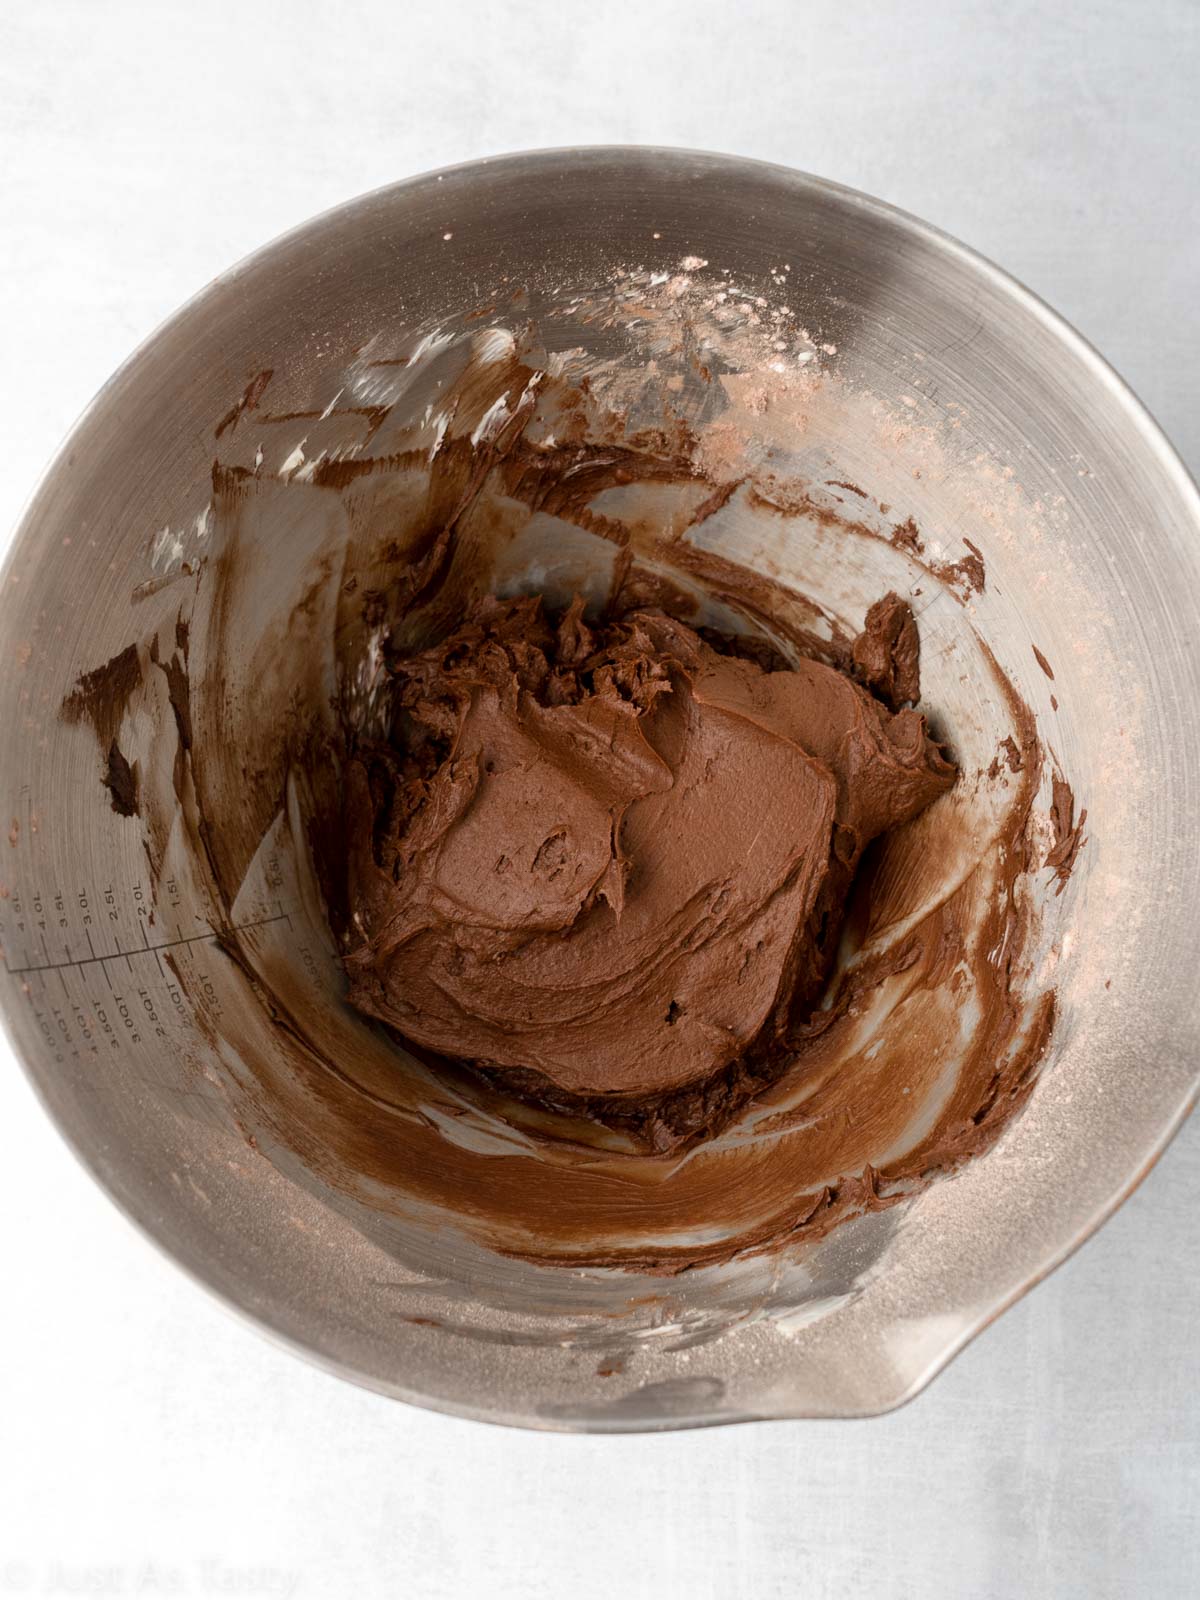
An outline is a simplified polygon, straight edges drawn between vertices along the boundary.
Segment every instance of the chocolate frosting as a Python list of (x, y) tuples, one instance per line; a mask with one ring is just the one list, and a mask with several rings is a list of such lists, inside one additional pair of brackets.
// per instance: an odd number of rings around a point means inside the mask
[[(445, 641), (392, 664), (399, 689), (398, 740), (364, 751), (347, 766), (347, 822), (355, 944), (347, 957), (351, 1001), (421, 1046), (489, 1069), (516, 1088), (557, 1090), (630, 1109), (636, 1096), (660, 1101), (750, 1057), (756, 1082), (781, 1070), (792, 1024), (808, 1017), (829, 975), (851, 880), (864, 849), (878, 835), (913, 818), (956, 778), (917, 711), (891, 712), (847, 676), (813, 659), (771, 671), (660, 612), (642, 609), (592, 628), (577, 599), (554, 628), (538, 598), (484, 599)], [(908, 605), (892, 594), (868, 617), (868, 676), (917, 692), (915, 630)], [(668, 1119), (676, 1136), (730, 1101), (693, 1096)]]
[(895, 593), (889, 593), (869, 608), (864, 628), (852, 647), (853, 666), (863, 682), (894, 710), (917, 701), (920, 695), (919, 654), (919, 638), (911, 606)]

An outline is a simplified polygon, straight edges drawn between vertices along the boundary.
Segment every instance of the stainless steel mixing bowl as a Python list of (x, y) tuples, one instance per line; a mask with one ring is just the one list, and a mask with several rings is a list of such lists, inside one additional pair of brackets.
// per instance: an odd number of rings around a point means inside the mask
[[(398, 1397), (474, 1417), (545, 1427), (615, 1429), (882, 1411), (915, 1393), (980, 1329), (1090, 1234), (1148, 1171), (1196, 1095), (1200, 998), (1192, 971), (1200, 925), (1200, 499), (1155, 424), (1101, 358), (1029, 292), (952, 240), (877, 201), (802, 174), (731, 158), (648, 148), (515, 155), (416, 179), (348, 204), (276, 242), (204, 290), (113, 377), (73, 433), (35, 496), (7, 561), (1, 598), (4, 1013), (14, 1045), (63, 1134), (116, 1203), (200, 1282), (295, 1348), (346, 1376)], [(992, 1152), (898, 1211), (837, 1232), (786, 1270), (766, 1257), (735, 1264), (725, 1276), (663, 1281), (520, 1267), (446, 1231), (423, 1238), (381, 1233), (358, 1202), (312, 1188), (249, 1144), (222, 1095), (195, 1009), (254, 1005), (214, 945), (205, 906), (178, 904), (153, 924), (144, 855), (98, 785), (96, 741), (57, 713), (77, 677), (126, 646), (207, 499), (215, 423), (261, 371), (286, 372), (293, 394), (317, 393), (331, 365), (385, 329), (429, 327), (530, 279), (595, 286), (634, 263), (667, 274), (693, 256), (790, 303), (834, 364), (847, 404), (812, 412), (805, 449), (925, 529), (979, 545), (989, 572), (969, 617), (1028, 701), (1087, 809), (1089, 840), (1055, 913), (1042, 964), (1061, 1004), (1051, 1052), (1029, 1107)], [(192, 952), (194, 984), (184, 994), (167, 957), (174, 946)], [(312, 952), (280, 925), (282, 960), (312, 961)]]

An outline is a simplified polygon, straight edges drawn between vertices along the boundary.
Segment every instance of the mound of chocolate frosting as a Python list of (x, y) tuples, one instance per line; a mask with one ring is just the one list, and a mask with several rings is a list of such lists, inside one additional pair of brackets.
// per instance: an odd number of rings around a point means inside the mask
[[(619, 1109), (685, 1095), (744, 1061), (758, 1080), (786, 1048), (789, 1029), (809, 1015), (828, 979), (851, 879), (869, 841), (913, 817), (953, 783), (956, 774), (913, 709), (893, 712), (851, 678), (813, 659), (772, 668), (661, 613), (644, 609), (592, 628), (578, 600), (554, 627), (537, 598), (483, 601), (442, 643), (392, 664), (399, 706), (390, 743), (360, 750), (348, 766), (345, 801), (353, 931), (347, 961), (352, 1002), (420, 1046), (485, 1070), (521, 1094)], [(711, 1102), (690, 1094), (698, 1117)]]
[(638, 611), (592, 630), (577, 601), (554, 628), (536, 598), (485, 601), (442, 644), (394, 663), (399, 707), (393, 742), (357, 754), (346, 777), (353, 943), (348, 959), (351, 1001), (420, 1045), (508, 1078), (517, 1092), (620, 1103), (675, 1095), (748, 1058), (779, 1056), (792, 1026), (812, 1010), (829, 975), (851, 878), (869, 841), (921, 811), (956, 778), (915, 710), (891, 711), (843, 673), (810, 658), (772, 671), (657, 611)]

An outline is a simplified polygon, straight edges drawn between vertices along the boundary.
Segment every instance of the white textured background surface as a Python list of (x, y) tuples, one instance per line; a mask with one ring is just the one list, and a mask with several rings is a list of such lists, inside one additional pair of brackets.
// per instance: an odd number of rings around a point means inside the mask
[[(907, 1410), (872, 1423), (759, 1425), (694, 1434), (600, 1440), (515, 1434), (400, 1408), (305, 1367), (232, 1320), (138, 1238), (75, 1166), (1, 1045), (0, 1593), (348, 1597), (801, 1597), (878, 1593), (892, 1600), (1196, 1596), (1200, 1591), (1200, 1287), (1195, 1244), (1200, 1202), (1200, 1124), (1188, 1126), (1142, 1190), (1084, 1251), (986, 1334)], [(11, 529), (36, 476), (90, 395), (136, 342), (208, 278), (279, 231), (354, 193), (432, 166), (517, 147), (607, 141), (663, 142), (732, 151), (796, 165), (872, 191), (950, 230), (1014, 271), (1091, 337), (1141, 393), (1195, 471), (1200, 470), (1200, 2), (1191, 0), (1065, 0), (1061, 3), (813, 0), (461, 3), (320, 5), (12, 0), (0, 13), (0, 529)]]

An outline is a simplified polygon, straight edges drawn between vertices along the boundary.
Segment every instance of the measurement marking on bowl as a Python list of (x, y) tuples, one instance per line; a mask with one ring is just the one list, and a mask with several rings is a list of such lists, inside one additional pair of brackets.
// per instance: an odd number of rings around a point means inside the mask
[(236, 924), (231, 924), (215, 929), (207, 925), (205, 932), (152, 945), (145, 943), (141, 948), (121, 949), (105, 954), (95, 954), (89, 931), (83, 930), (93, 953), (88, 956), (57, 961), (47, 960), (41, 963), (32, 963), (19, 967), (9, 966), (5, 956), (5, 966), (10, 976), (18, 977), (33, 973), (41, 973), (69, 968), (80, 968), (97, 963), (123, 959), (127, 961), (134, 955), (156, 954), (161, 951), (217, 939), (222, 935), (244, 931), (284, 921), (291, 925), (290, 913), (281, 912), (272, 916)]
[[(270, 902), (276, 909), (259, 917), (214, 925), (205, 919), (196, 933), (151, 942), (147, 932), (150, 906), (141, 884), (122, 889), (81, 887), (75, 893), (10, 890), (0, 925), (4, 969), (23, 991), (45, 1044), (60, 1066), (69, 1059), (98, 1061), (103, 1050), (160, 1045), (190, 1025), (197, 1000), (220, 1016), (221, 1006), (213, 975), (200, 970), (191, 974), (199, 993), (187, 995), (173, 966), (170, 952), (220, 943), (221, 938), (283, 923), (294, 932), (293, 915), (278, 898)], [(118, 943), (113, 951), (100, 951), (97, 920)], [(136, 969), (136, 957), (153, 957), (151, 972)], [(15, 934), (25, 951), (14, 959), (9, 945)], [(95, 973), (103, 976), (107, 992), (94, 992)], [(81, 933), (88, 946), (88, 954), (76, 953)], [(48, 987), (53, 981), (62, 988), (62, 999)], [(64, 951), (62, 960), (52, 956), (52, 947)], [(168, 909), (176, 909), (180, 902), (170, 897)], [(135, 928), (142, 943), (131, 940)], [(43, 959), (34, 959), (39, 946)]]

